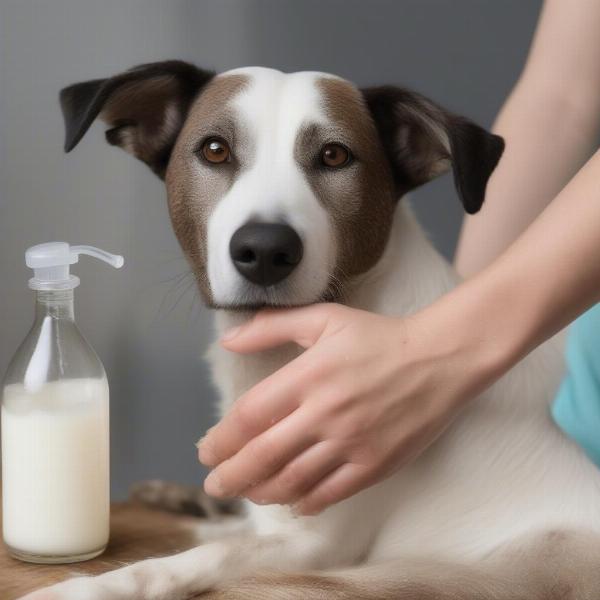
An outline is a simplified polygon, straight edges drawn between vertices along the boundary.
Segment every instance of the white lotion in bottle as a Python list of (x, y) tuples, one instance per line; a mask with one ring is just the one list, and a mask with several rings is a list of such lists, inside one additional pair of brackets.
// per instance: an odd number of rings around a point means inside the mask
[(26, 253), (26, 264), (35, 270), (29, 286), (36, 291), (36, 316), (33, 326), (10, 363), (3, 383), (1, 412), (2, 464), (3, 538), (11, 555), (25, 561), (43, 563), (65, 563), (86, 560), (102, 553), (109, 541), (109, 390), (104, 368), (94, 351), (79, 331), (74, 319), (73, 290), (79, 283), (79, 278), (69, 274), (69, 266), (77, 262), (80, 254), (87, 254), (105, 261), (117, 268), (122, 266), (123, 258), (89, 246), (70, 246), (62, 241), (30, 247)]

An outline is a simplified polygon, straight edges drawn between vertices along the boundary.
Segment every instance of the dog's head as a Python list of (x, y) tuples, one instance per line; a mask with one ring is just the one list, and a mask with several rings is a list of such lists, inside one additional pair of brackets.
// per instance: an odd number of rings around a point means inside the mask
[(177, 236), (193, 268), (205, 301), (211, 306), (246, 309), (268, 306), (288, 306), (342, 298), (346, 283), (375, 265), (386, 246), (397, 198), (452, 167), (457, 192), (467, 212), (477, 212), (483, 201), (486, 184), (503, 151), (503, 140), (463, 118), (453, 115), (416, 93), (391, 86), (360, 90), (344, 79), (321, 73), (306, 72), (287, 74), (264, 68), (245, 68), (218, 75), (176, 60), (141, 66), (110, 78), (75, 84), (61, 91), (61, 103), (66, 125), (65, 151), (72, 151), (97, 116), (110, 125), (105, 138), (145, 162), (166, 183), (170, 215)]

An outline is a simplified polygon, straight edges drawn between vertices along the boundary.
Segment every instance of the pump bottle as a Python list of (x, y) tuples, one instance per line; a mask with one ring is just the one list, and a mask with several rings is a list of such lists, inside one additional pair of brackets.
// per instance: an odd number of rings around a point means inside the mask
[(108, 543), (109, 529), (109, 391), (105, 371), (97, 355), (78, 329), (74, 319), (73, 291), (80, 279), (70, 273), (70, 265), (77, 263), (81, 254), (92, 256), (120, 269), (124, 258), (90, 246), (71, 246), (64, 242), (51, 242), (29, 248), (26, 253), (26, 265), (34, 270), (34, 277), (29, 280), (29, 287), (36, 291), (35, 321), (10, 363), (3, 382), (1, 414), (3, 539), (11, 555), (24, 561), (42, 563), (63, 563), (87, 560), (102, 553)]

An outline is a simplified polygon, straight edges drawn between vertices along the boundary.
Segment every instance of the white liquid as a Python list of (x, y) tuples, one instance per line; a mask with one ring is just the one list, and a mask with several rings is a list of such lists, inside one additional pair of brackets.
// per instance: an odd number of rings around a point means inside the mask
[(103, 549), (108, 540), (109, 528), (109, 416), (108, 387), (106, 379), (72, 379), (48, 383), (32, 393), (19, 384), (5, 386), (1, 417), (2, 431), (3, 536), (8, 546), (20, 553), (51, 557), (74, 557)]

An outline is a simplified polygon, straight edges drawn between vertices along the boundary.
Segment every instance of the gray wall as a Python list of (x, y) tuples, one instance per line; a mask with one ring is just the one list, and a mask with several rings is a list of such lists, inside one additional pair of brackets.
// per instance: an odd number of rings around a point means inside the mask
[[(32, 295), (25, 285), (29, 275), (23, 263), (23, 253), (28, 245), (56, 239), (96, 245), (126, 255), (126, 267), (120, 272), (85, 258), (74, 270), (83, 280), (75, 295), (79, 325), (105, 363), (112, 389), (112, 471), (114, 496), (123, 497), (130, 482), (151, 476), (199, 483), (203, 474), (195, 459), (194, 442), (213, 420), (213, 392), (200, 356), (211, 336), (211, 318), (199, 301), (167, 219), (163, 186), (143, 164), (104, 143), (100, 124), (95, 126), (72, 155), (62, 154), (63, 129), (56, 96), (60, 88), (68, 83), (111, 74), (137, 63), (180, 57), (221, 70), (254, 63), (290, 71), (308, 69), (334, 72), (362, 84), (401, 82), (426, 94), (448, 107), (489, 126), (520, 71), (540, 7), (539, 0), (262, 0), (164, 1), (0, 0), (0, 339), (0, 373), (32, 322)], [(441, 250), (451, 256), (462, 215), (449, 178), (443, 178), (417, 192), (414, 202), (419, 216)]]

